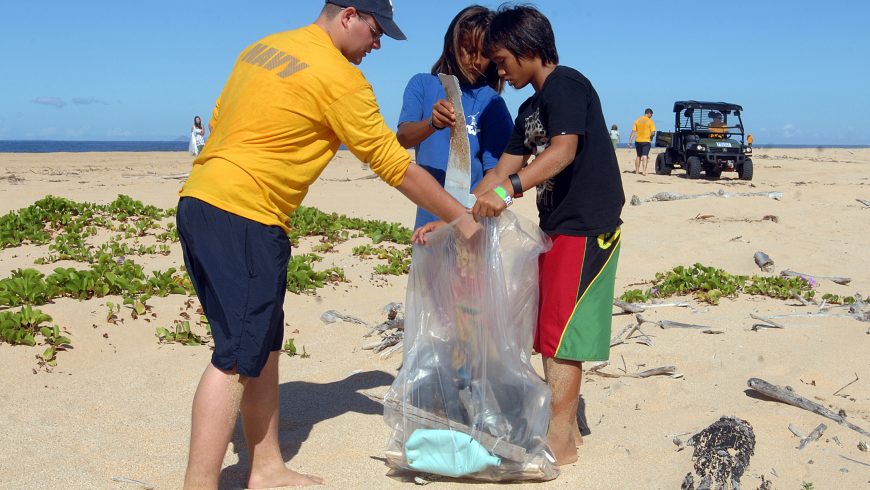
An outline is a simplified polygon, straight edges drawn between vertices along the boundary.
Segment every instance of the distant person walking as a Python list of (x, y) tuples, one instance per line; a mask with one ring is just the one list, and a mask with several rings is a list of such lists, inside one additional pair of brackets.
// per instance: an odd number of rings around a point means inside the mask
[(651, 108), (646, 108), (644, 115), (639, 118), (634, 122), (627, 146), (630, 148), (634, 140), (636, 150), (635, 173), (637, 174), (642, 171), (642, 175), (646, 176), (652, 137), (656, 131), (655, 123), (652, 120), (653, 112)]
[(195, 116), (193, 125), (191, 129), (191, 134), (189, 148), (190, 155), (198, 156), (205, 144), (205, 131), (200, 116)]
[(618, 130), (617, 124), (613, 124), (611, 127), (610, 132), (610, 136), (612, 143), (614, 149), (616, 149), (618, 145), (620, 136)]

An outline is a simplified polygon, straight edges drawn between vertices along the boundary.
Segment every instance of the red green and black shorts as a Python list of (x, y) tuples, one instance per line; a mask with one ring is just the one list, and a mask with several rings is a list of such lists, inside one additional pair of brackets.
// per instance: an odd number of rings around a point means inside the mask
[(603, 361), (609, 358), (612, 315), (612, 306), (616, 271), (621, 241), (621, 230), (595, 236), (552, 235), (553, 248), (539, 257), (539, 311), (534, 343), (534, 349), (545, 357), (579, 361)]

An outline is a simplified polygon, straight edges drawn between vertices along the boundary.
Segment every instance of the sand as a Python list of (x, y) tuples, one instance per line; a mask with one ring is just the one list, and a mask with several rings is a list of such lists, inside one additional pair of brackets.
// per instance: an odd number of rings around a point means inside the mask
[[(794, 489), (809, 481), (817, 488), (866, 488), (870, 479), (870, 455), (856, 448), (864, 436), (810, 412), (748, 394), (746, 383), (751, 376), (794, 388), (795, 392), (835, 410), (844, 409), (850, 421), (870, 431), (870, 324), (846, 318), (783, 318), (786, 329), (753, 331), (750, 314), (771, 315), (808, 311), (796, 302), (742, 295), (713, 306), (686, 298), (692, 308), (661, 308), (648, 311), (645, 317), (706, 325), (725, 333), (710, 336), (694, 330), (643, 327), (655, 343), (650, 347), (635, 343), (613, 347), (607, 373), (622, 373), (673, 364), (684, 377), (618, 378), (586, 375), (582, 391), (587, 430), (578, 463), (563, 467), (561, 476), (545, 488), (633, 489), (676, 488), (692, 468), (691, 449), (680, 451), (672, 440), (677, 433), (683, 441), (724, 415), (741, 416), (753, 425), (758, 443), (743, 481), (744, 488), (756, 488), (764, 475), (777, 488)], [(186, 296), (149, 299), (157, 317), (131, 319), (125, 309), (123, 324), (106, 323), (106, 301), (120, 301), (117, 297), (81, 301), (65, 299), (40, 307), (71, 335), (74, 350), (61, 353), (53, 373), (38, 369), (36, 357), (44, 348), (0, 344), (0, 393), (0, 488), (141, 488), (135, 484), (111, 481), (114, 476), (140, 480), (160, 488), (180, 488), (186, 462), (191, 398), (210, 355), (208, 348), (158, 344), (153, 331), (179, 318)], [(775, 262), (775, 273), (787, 268), (816, 275), (852, 277), (847, 287), (822, 280), (818, 291), (846, 295), (870, 292), (870, 210), (855, 199), (870, 199), (870, 150), (757, 149), (754, 181), (745, 183), (729, 173), (720, 181), (688, 180), (681, 176), (634, 175), (633, 150), (618, 149), (626, 197), (647, 198), (659, 192), (783, 192), (781, 201), (765, 197), (708, 198), (625, 206), (623, 248), (617, 276), (617, 295), (675, 266), (703, 263), (741, 274), (763, 274), (752, 261), (755, 251), (765, 251)], [(348, 323), (323, 324), (320, 313), (332, 309), (375, 323), (384, 320), (383, 304), (404, 301), (406, 277), (373, 276), (375, 260), (359, 261), (350, 252), (359, 239), (341, 245), (317, 267), (343, 266), (351, 282), (320, 289), (316, 295), (287, 295), (287, 333), (311, 358), (281, 356), (281, 443), (292, 468), (325, 477), (328, 488), (409, 488), (412, 484), (388, 476), (382, 453), (389, 435), (380, 405), (365, 395), (382, 396), (396, 374), (402, 355), (383, 359), (363, 348), (365, 327)], [(110, 202), (120, 193), (163, 208), (175, 206), (180, 178), (191, 166), (186, 153), (87, 153), (83, 154), (0, 154), (0, 213), (25, 207), (47, 194), (100, 203)], [(304, 204), (327, 211), (412, 225), (414, 208), (400, 193), (389, 189), (348, 153), (341, 153), (312, 188)], [(34, 267), (46, 273), (65, 263), (34, 266), (32, 260), (47, 253), (45, 245), (0, 249), (0, 278), (20, 267)], [(222, 488), (243, 487), (247, 455), (238, 429), (224, 461)], [(821, 439), (801, 451), (787, 425), (793, 424), (806, 434), (823, 421), (829, 427)], [(182, 263), (177, 243), (169, 255), (136, 259), (148, 269), (162, 269)], [(513, 212), (536, 219), (533, 191), (512, 207)], [(633, 321), (631, 316), (614, 315), (614, 334)], [(468, 483), (438, 482), (433, 488), (464, 488)], [(833, 393), (857, 376), (859, 380), (837, 395)]]

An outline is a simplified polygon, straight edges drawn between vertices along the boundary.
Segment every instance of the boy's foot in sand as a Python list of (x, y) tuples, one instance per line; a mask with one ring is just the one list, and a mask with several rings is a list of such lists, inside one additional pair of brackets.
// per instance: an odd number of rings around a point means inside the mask
[(281, 472), (279, 467), (277, 471), (250, 477), (246, 488), (251, 489), (262, 489), (292, 487), (298, 487), (320, 485), (324, 485), (324, 480), (318, 476), (302, 474), (286, 468)]
[(578, 453), (576, 444), (574, 434), (570, 433), (567, 437), (563, 436), (553, 436), (552, 434), (548, 434), (548, 443), (553, 454), (556, 460), (557, 465), (561, 466), (573, 463), (578, 460)]

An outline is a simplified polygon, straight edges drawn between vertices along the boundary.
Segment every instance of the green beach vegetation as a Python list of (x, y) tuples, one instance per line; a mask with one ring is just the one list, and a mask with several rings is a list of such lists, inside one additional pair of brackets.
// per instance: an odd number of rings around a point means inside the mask
[[(0, 250), (31, 244), (47, 246), (47, 253), (34, 260), (35, 265), (45, 265), (63, 261), (75, 261), (79, 266), (56, 267), (50, 274), (31, 268), (18, 268), (0, 279), (0, 341), (13, 345), (47, 345), (41, 358), (44, 363), (54, 367), (57, 353), (72, 345), (67, 332), (57, 325), (51, 325), (52, 318), (35, 307), (50, 303), (59, 298), (86, 300), (116, 295), (122, 297), (122, 304), (106, 301), (108, 323), (122, 323), (122, 309), (126, 309), (133, 320), (150, 312), (149, 298), (173, 295), (194, 295), (192, 284), (183, 266), (147, 272), (135, 258), (169, 254), (173, 243), (179, 240), (174, 222), (175, 208), (161, 209), (120, 194), (113, 202), (103, 205), (47, 196), (26, 207), (0, 216)], [(368, 237), (373, 244), (360, 247), (354, 253), (363, 258), (378, 258), (388, 263), (375, 266), (375, 274), (399, 275), (407, 273), (410, 264), (411, 230), (396, 223), (358, 219), (301, 206), (290, 219), (290, 239), (295, 248), (302, 237), (319, 237), (320, 243), (313, 247), (314, 252), (291, 256), (287, 273), (287, 290), (295, 294), (313, 294), (325, 285), (349, 281), (340, 267), (320, 269), (314, 266), (324, 258), (316, 252), (325, 253), (351, 238)], [(206, 334), (196, 334), (192, 328), (189, 314), (182, 310), (181, 317), (168, 326), (155, 328), (155, 335), (160, 343), (179, 343), (185, 345), (203, 345), (208, 343), (211, 332), (203, 315), (195, 325), (205, 329)], [(291, 339), (285, 351), (289, 355), (296, 355)], [(391, 247), (375, 245), (391, 241)]]

